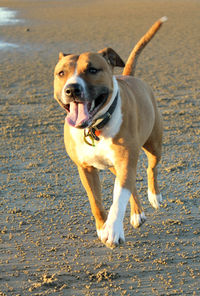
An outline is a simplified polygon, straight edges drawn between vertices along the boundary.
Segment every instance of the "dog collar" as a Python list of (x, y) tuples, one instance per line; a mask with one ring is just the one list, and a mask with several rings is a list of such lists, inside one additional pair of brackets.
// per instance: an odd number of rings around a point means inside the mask
[[(88, 128), (84, 130), (84, 140), (87, 144), (91, 146), (95, 146), (94, 142), (95, 140), (98, 141), (100, 140), (99, 136), (101, 132), (100, 131), (109, 121), (116, 107), (118, 99), (119, 92), (117, 92), (113, 102), (105, 114), (95, 120), (95, 123), (99, 121), (100, 121), (98, 124), (94, 125), (94, 124)], [(85, 138), (89, 137), (91, 141), (91, 143)]]

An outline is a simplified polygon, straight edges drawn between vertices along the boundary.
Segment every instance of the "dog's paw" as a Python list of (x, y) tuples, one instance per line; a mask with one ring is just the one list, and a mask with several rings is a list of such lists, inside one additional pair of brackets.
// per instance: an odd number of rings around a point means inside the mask
[(153, 194), (149, 189), (148, 191), (148, 197), (149, 201), (153, 208), (158, 209), (159, 209), (160, 205), (162, 201), (162, 195), (160, 194)]
[(131, 221), (130, 219), (131, 224), (134, 228), (138, 228), (139, 227), (146, 221), (146, 217), (144, 213), (145, 212), (143, 212), (139, 214), (133, 213), (135, 214), (131, 215)]
[(117, 220), (113, 222), (108, 220), (107, 220), (104, 225), (100, 230), (97, 230), (97, 233), (99, 238), (107, 247), (112, 249), (113, 248), (125, 242), (124, 232), (123, 228), (123, 224), (122, 222)]

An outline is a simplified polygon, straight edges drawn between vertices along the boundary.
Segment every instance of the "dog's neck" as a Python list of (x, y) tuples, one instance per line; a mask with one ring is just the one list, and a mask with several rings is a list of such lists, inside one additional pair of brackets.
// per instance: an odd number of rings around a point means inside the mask
[[(84, 130), (84, 132), (85, 142), (90, 145), (95, 146), (95, 141), (99, 141), (102, 137), (109, 138), (113, 138), (117, 133), (118, 132), (121, 125), (122, 120), (121, 109), (121, 100), (120, 96), (119, 87), (116, 79), (113, 75), (113, 91), (112, 96), (108, 104), (97, 114), (97, 118), (95, 120), (94, 118), (94, 123), (91, 127)], [(91, 141), (87, 141), (87, 137), (89, 137)]]
[[(119, 91), (118, 83), (114, 75), (113, 78), (113, 89), (112, 96), (108, 104), (106, 104), (106, 106), (99, 111), (94, 117), (94, 122), (98, 120), (98, 118), (102, 118), (106, 113), (109, 109), (113, 103)], [(94, 124), (94, 125), (95, 126), (97, 123)]]

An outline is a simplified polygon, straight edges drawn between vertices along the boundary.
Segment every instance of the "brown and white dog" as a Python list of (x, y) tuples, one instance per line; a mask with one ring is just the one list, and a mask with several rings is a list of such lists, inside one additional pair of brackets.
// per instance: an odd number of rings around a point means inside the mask
[[(137, 229), (146, 219), (145, 215), (138, 199), (136, 188), (136, 171), (139, 152), (142, 147), (148, 158), (148, 197), (152, 206), (157, 209), (162, 199), (157, 182), (157, 165), (161, 157), (162, 135), (162, 120), (151, 88), (145, 83), (139, 79), (132, 77), (135, 67), (137, 58), (140, 52), (154, 35), (167, 17), (163, 17), (154, 24), (133, 49), (126, 65), (115, 51), (110, 48), (103, 49), (97, 53), (86, 52), (79, 55), (60, 53), (58, 63), (55, 68), (54, 79), (54, 97), (67, 112), (64, 128), (64, 139), (67, 152), (78, 168), (82, 183), (88, 195), (92, 212), (95, 218), (98, 237), (104, 243), (111, 248), (125, 241), (123, 226), (123, 221), (128, 201), (130, 200), (131, 208), (131, 224)], [(110, 169), (116, 176), (113, 194), (113, 203), (107, 215), (102, 204), (100, 183), (98, 173), (98, 169)], [(125, 67), (122, 76), (113, 76), (113, 67)]]

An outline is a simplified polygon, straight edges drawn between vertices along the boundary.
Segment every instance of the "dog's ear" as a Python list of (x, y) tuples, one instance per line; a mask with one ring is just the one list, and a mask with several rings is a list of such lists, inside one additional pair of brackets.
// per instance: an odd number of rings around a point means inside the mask
[(60, 60), (64, 57), (68, 55), (69, 55), (71, 54), (66, 54), (62, 52), (60, 52), (59, 55), (59, 60)]
[(105, 48), (101, 50), (97, 53), (103, 54), (102, 55), (106, 60), (112, 67), (124, 67), (125, 65), (125, 64), (119, 55), (111, 48)]

